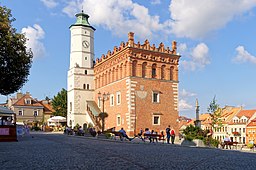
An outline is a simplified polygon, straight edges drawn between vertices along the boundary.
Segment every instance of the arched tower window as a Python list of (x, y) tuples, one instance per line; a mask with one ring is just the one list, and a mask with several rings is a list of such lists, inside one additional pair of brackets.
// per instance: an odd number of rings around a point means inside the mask
[(142, 65), (142, 77), (145, 78), (146, 76), (146, 69), (147, 63), (145, 61)]
[(116, 81), (115, 80), (115, 76), (116, 72), (115, 66), (112, 71), (112, 82)]
[(136, 76), (136, 72), (137, 68), (136, 69), (137, 65), (137, 61), (135, 59), (132, 63), (132, 76)]
[(87, 70), (85, 70), (85, 75), (87, 75)]
[(156, 64), (153, 64), (152, 67), (152, 78), (156, 78)]
[(89, 84), (87, 84), (87, 88), (89, 91)]
[(121, 80), (124, 76), (123, 75), (123, 63), (121, 63), (120, 68), (120, 78)]
[(161, 79), (165, 79), (165, 65), (162, 65), (161, 68)]
[(174, 67), (172, 65), (170, 68), (170, 80), (173, 80), (173, 76), (174, 72), (173, 74), (174, 70)]
[(86, 89), (86, 84), (83, 84), (83, 89)]
[(116, 80), (119, 80), (119, 76), (120, 72), (119, 66), (117, 66), (116, 71)]
[(109, 76), (108, 74), (109, 79), (109, 83), (113, 82), (112, 81), (112, 72), (110, 68), (109, 72)]

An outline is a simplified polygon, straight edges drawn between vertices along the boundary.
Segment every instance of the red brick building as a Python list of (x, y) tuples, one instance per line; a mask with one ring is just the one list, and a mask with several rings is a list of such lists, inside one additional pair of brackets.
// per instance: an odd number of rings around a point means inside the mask
[(96, 60), (96, 64), (94, 66), (94, 80), (95, 89), (94, 98), (100, 109), (103, 110), (102, 100), (98, 98), (98, 93), (105, 94), (109, 93), (109, 96), (104, 105), (104, 112), (108, 112), (108, 116), (105, 121), (105, 129), (116, 127), (116, 131), (123, 127), (129, 135), (132, 135), (139, 132), (140, 128), (144, 129), (147, 128), (155, 130), (159, 133), (160, 131), (164, 131), (167, 126), (170, 125), (178, 132), (178, 125), (177, 121), (178, 117), (178, 65), (180, 56), (176, 52), (176, 42), (172, 41), (172, 48), (167, 47), (166, 48), (162, 42), (157, 48), (154, 44), (152, 46), (148, 40), (141, 44), (134, 41), (134, 33), (128, 33), (128, 42), (122, 42), (119, 47), (114, 47), (113, 51), (109, 51), (99, 59)]

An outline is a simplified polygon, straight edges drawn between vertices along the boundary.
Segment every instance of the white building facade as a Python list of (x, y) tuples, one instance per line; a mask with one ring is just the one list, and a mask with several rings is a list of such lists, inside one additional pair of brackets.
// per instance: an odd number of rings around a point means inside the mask
[(70, 26), (71, 35), (70, 60), (70, 64), (68, 72), (67, 92), (68, 96), (67, 102), (68, 106), (67, 119), (67, 125), (73, 128), (75, 126), (78, 124), (80, 125), (92, 123), (93, 124), (91, 119), (87, 112), (87, 101), (94, 101), (94, 73), (93, 68), (94, 62), (93, 64), (94, 58), (94, 33), (95, 29), (89, 24), (88, 20), (89, 16), (83, 13), (76, 14), (77, 19), (76, 23)]

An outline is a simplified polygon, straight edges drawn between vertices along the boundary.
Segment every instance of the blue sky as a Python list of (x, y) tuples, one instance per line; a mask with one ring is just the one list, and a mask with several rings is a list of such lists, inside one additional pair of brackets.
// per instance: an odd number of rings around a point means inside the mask
[[(172, 40), (176, 40), (178, 44), (178, 52), (182, 55), (179, 67), (179, 105), (180, 115), (195, 117), (195, 101), (198, 97), (201, 113), (207, 112), (207, 107), (215, 95), (218, 103), (222, 107), (226, 105), (237, 106), (242, 106), (246, 109), (256, 109), (256, 93), (255, 88), (256, 78), (256, 0), (177, 0), (71, 0), (1, 0), (0, 5), (9, 7), (16, 20), (13, 24), (17, 31), (25, 33), (29, 40), (27, 45), (31, 48), (34, 54), (33, 65), (30, 71), (29, 80), (21, 90), (24, 94), (28, 90), (34, 98), (43, 99), (47, 96), (51, 98), (67, 85), (67, 73), (69, 66), (70, 35), (69, 26), (75, 22), (74, 15), (82, 9), (90, 15), (89, 22), (96, 28), (95, 37), (95, 58), (99, 57), (111, 50), (122, 41), (127, 41), (127, 33), (131, 31), (135, 33), (135, 41), (143, 42), (148, 38), (151, 44), (163, 42), (167, 46), (171, 46)], [(6, 100), (6, 96), (0, 96), (0, 104)]]

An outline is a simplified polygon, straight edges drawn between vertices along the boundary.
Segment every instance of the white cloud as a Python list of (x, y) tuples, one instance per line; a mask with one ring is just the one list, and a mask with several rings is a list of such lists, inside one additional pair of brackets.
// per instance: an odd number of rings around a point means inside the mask
[(179, 37), (197, 38), (201, 38), (208, 34), (208, 33), (219, 29), (225, 27), (226, 24), (232, 20), (237, 16), (242, 15), (249, 11), (256, 6), (256, 0), (202, 0), (172, 0), (170, 3), (169, 10), (171, 13), (171, 18), (175, 21), (172, 24), (172, 33)]
[(233, 60), (234, 62), (241, 63), (249, 62), (255, 64), (256, 64), (256, 57), (252, 55), (248, 52), (247, 52), (243, 46), (239, 46), (236, 48), (237, 54), (236, 56)]
[(166, 21), (167, 22), (160, 23), (159, 16), (155, 15), (156, 16), (150, 16), (148, 8), (133, 2), (132, 0), (78, 0), (72, 1), (67, 3), (67, 6), (62, 11), (71, 17), (74, 17), (75, 13), (81, 11), (81, 6), (85, 6), (85, 13), (87, 13), (91, 16), (93, 16), (93, 20), (90, 20), (91, 24), (97, 26), (101, 26), (109, 30), (114, 34), (119, 35), (126, 35), (129, 31), (135, 32), (138, 37), (145, 39), (146, 38), (151, 40), (153, 36), (157, 36), (162, 33), (162, 34), (168, 32), (165, 30), (170, 30), (170, 23)]
[(150, 4), (151, 3), (153, 5), (161, 4), (161, 0), (151, 0)]
[(191, 97), (196, 96), (196, 93), (186, 91), (185, 89), (182, 89), (181, 93), (180, 91), (180, 96), (183, 97)]
[(187, 46), (186, 43), (179, 43), (177, 48), (180, 53), (182, 53), (186, 51), (187, 50)]
[[(192, 49), (192, 51), (187, 53), (187, 55), (185, 51), (185, 56), (188, 55), (190, 60), (181, 60), (181, 65), (184, 69), (193, 71), (197, 69), (201, 69), (205, 67), (206, 65), (210, 64), (210, 58), (208, 53), (209, 51), (209, 49), (207, 45), (203, 43), (201, 43), (196, 46), (196, 47)], [(183, 46), (183, 50), (186, 50), (187, 48), (187, 46), (185, 45), (181, 45)]]
[(49, 8), (53, 8), (57, 6), (59, 4), (55, 1), (57, 0), (41, 0), (41, 3), (42, 1), (44, 5)]
[(44, 45), (41, 41), (44, 37), (45, 33), (43, 29), (42, 29), (40, 25), (36, 24), (34, 24), (33, 27), (29, 26), (25, 28), (24, 29), (23, 27), (21, 32), (25, 34), (26, 38), (28, 39), (27, 42), (27, 48), (31, 48), (31, 49), (33, 53), (34, 58), (37, 58), (45, 55), (45, 49)]
[(189, 110), (193, 109), (193, 106), (186, 101), (187, 100), (182, 99), (180, 100), (179, 101), (179, 111), (182, 111)]

